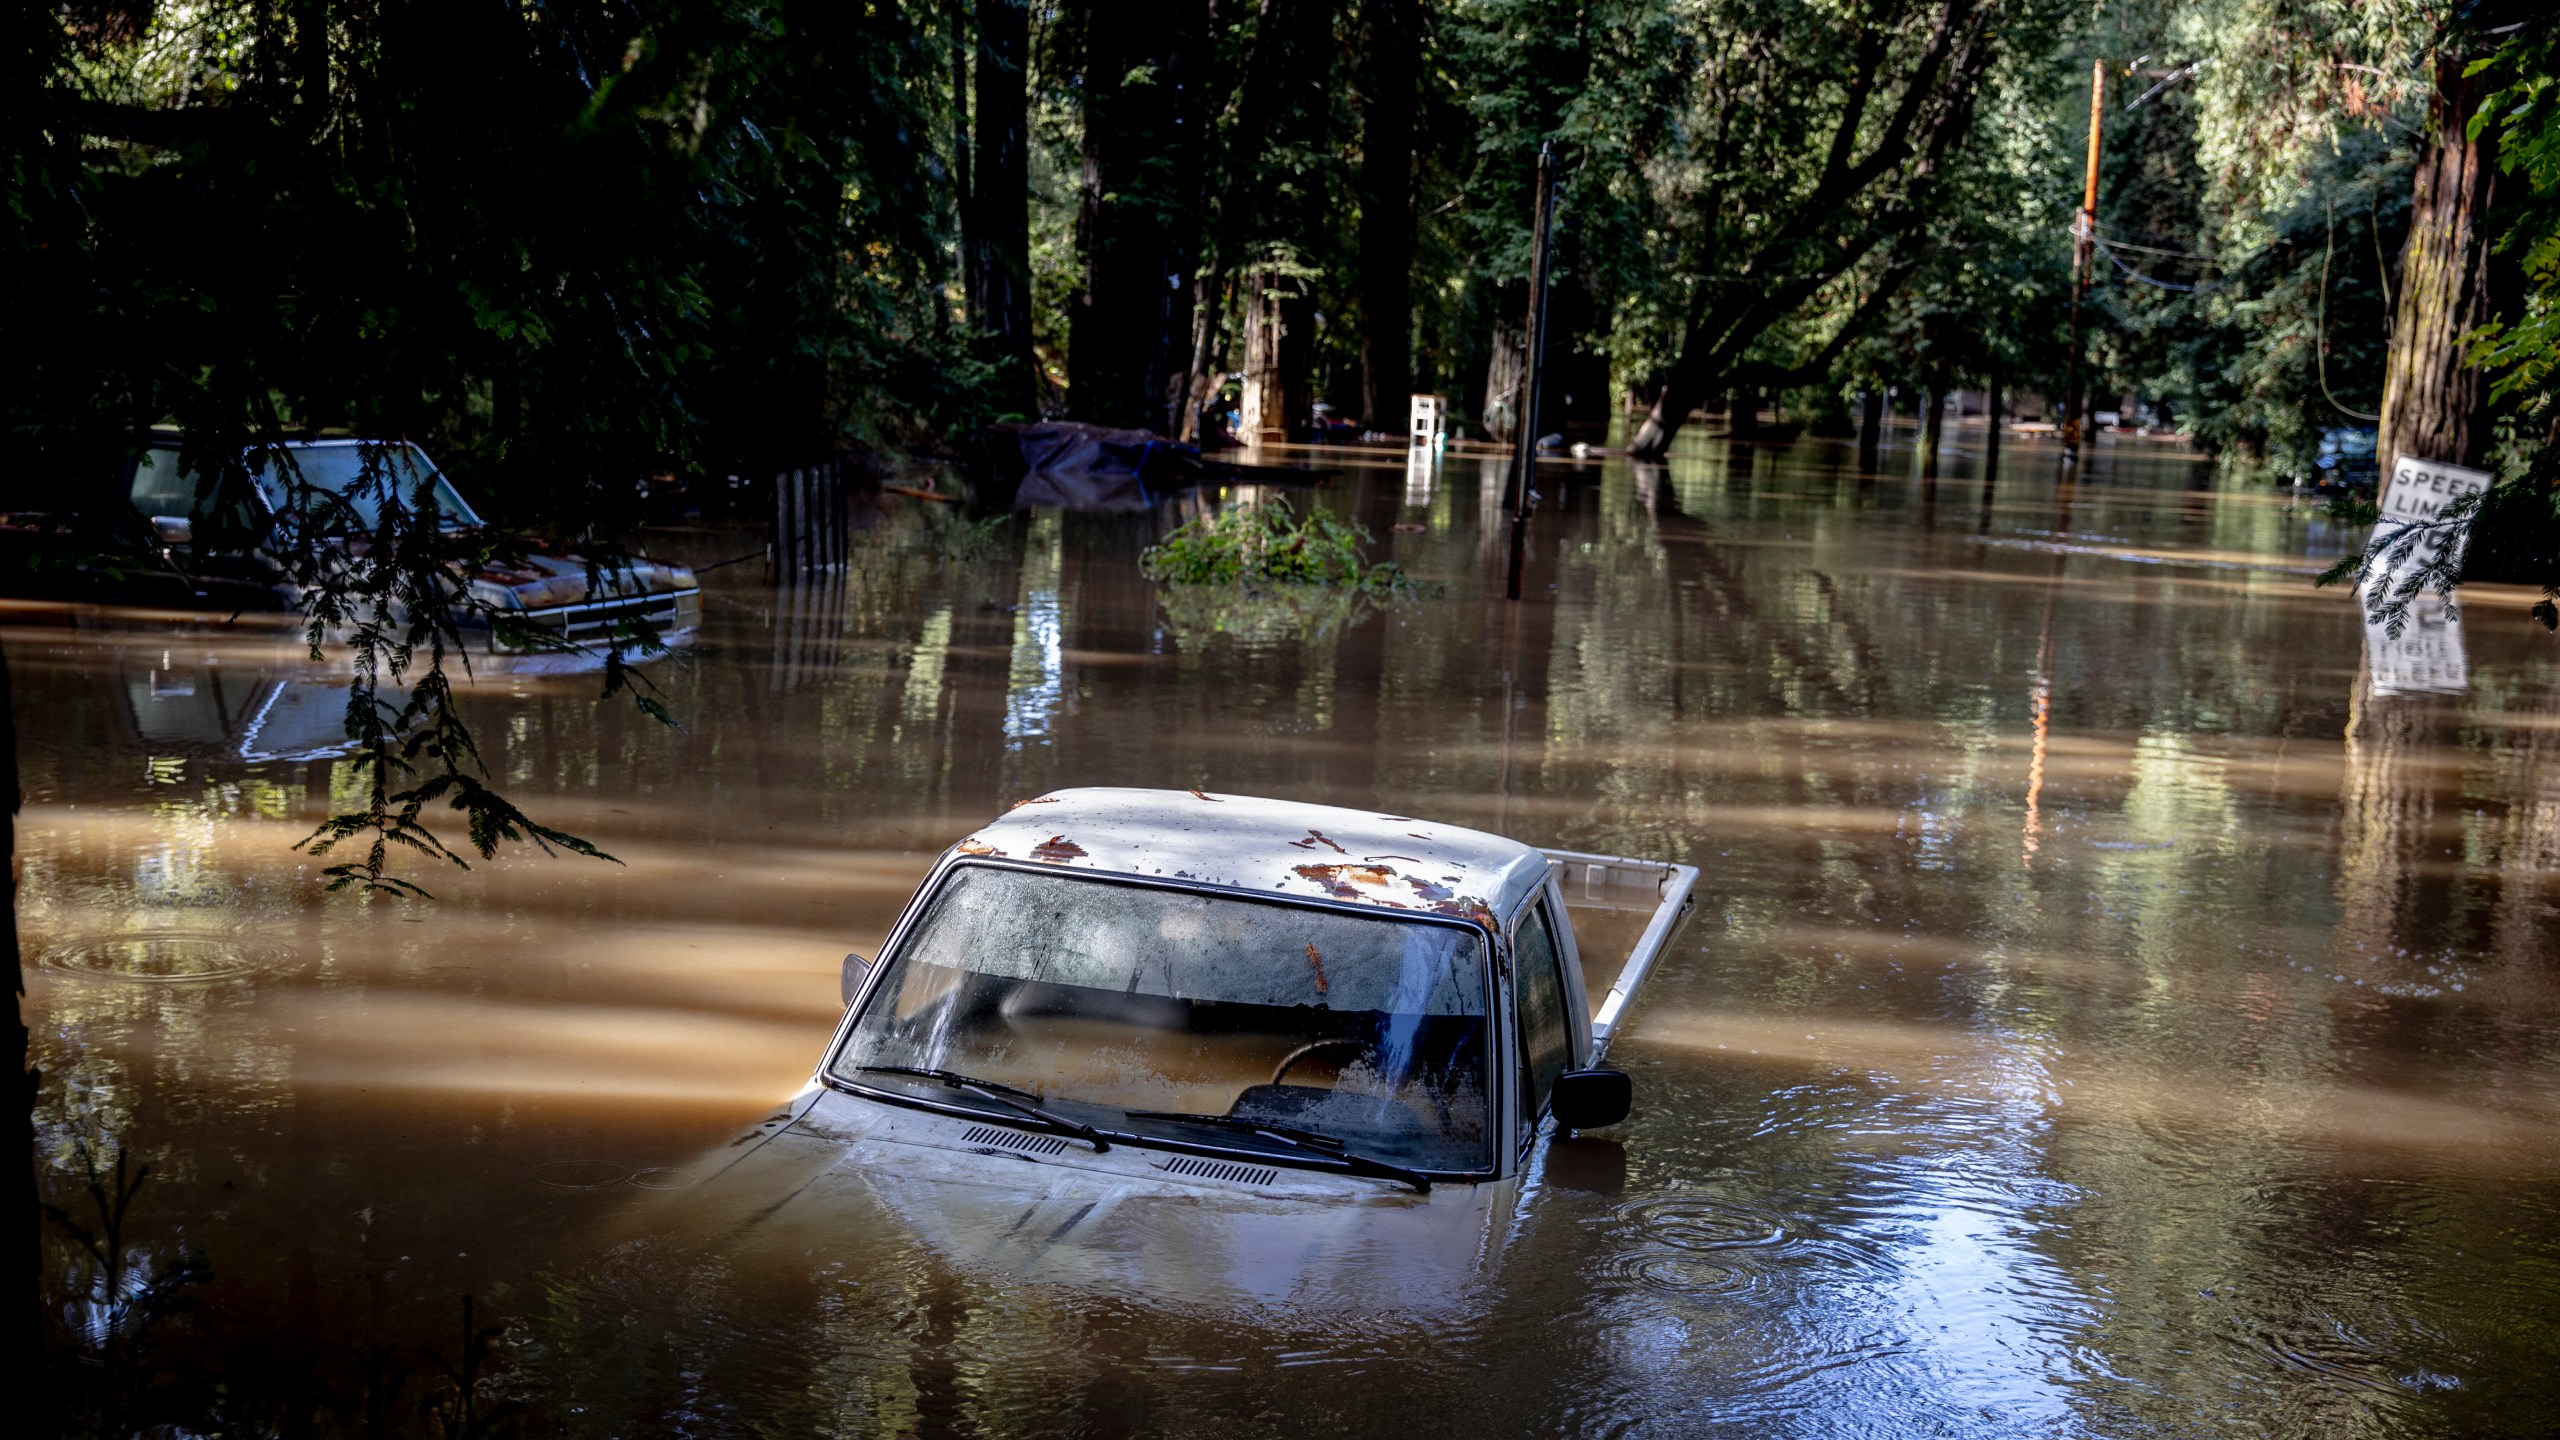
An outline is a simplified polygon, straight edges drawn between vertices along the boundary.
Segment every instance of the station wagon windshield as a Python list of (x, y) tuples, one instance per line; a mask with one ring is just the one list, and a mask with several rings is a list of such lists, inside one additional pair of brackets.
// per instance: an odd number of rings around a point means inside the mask
[(969, 863), (953, 869), (887, 966), (829, 1071), (838, 1081), (947, 1103), (950, 1088), (883, 1072), (880, 1066), (955, 1072), (1039, 1095), (1050, 1110), (1113, 1132), (1201, 1146), (1268, 1149), (1274, 1159), (1304, 1158), (1307, 1148), (1265, 1143), (1244, 1126), (1188, 1123), (1180, 1115), (1228, 1117), (1325, 1136), (1349, 1152), (1430, 1172), (1488, 1169), (1487, 954), (1481, 934), (1467, 926)]
[(254, 480), (270, 507), (280, 512), (288, 501), (287, 473), (296, 473), (312, 493), (305, 508), (319, 509), (322, 494), (345, 500), (358, 527), (370, 530), (380, 522), (380, 503), (386, 488), (395, 488), (405, 502), (414, 501), (422, 484), (432, 481), (431, 497), (445, 527), (474, 526), (483, 523), (458, 492), (416, 446), (400, 443), (343, 442), (289, 446), (281, 452), (254, 454), (249, 460)]

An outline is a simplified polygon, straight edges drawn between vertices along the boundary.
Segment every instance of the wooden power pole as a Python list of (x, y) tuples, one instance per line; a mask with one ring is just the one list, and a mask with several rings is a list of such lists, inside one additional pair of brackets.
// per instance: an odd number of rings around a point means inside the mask
[(1507, 600), (1520, 599), (1525, 550), (1525, 531), (1531, 511), (1531, 484), (1540, 426), (1540, 400), (1543, 369), (1550, 241), (1554, 195), (1552, 144), (1542, 145), (1538, 161), (1529, 298), (1520, 403), (1514, 440), (1515, 458), (1510, 485), (1511, 516)]
[(2065, 460), (2078, 459), (2086, 408), (2080, 392), (2083, 357), (2083, 299), (2096, 249), (2095, 216), (2101, 147), (2105, 63), (2103, 59), (2093, 60), (2083, 203), (2074, 221), (2075, 240), (2069, 330), (2069, 348), (2061, 434)]

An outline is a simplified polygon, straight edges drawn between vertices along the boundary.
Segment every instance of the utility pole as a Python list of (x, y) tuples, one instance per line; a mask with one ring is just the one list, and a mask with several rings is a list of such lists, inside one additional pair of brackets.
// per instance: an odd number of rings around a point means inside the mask
[(1511, 513), (1507, 600), (1520, 599), (1525, 551), (1525, 531), (1531, 511), (1531, 485), (1539, 431), (1548, 284), (1548, 266), (1554, 195), (1552, 142), (1543, 145), (1538, 159), (1529, 306), (1526, 328), (1521, 400), (1509, 497)]
[(2069, 351), (2061, 434), (2065, 461), (2078, 460), (2085, 407), (2080, 396), (2083, 341), (2083, 299), (2095, 251), (2095, 205), (2097, 197), (2101, 143), (2105, 63), (2102, 57), (2093, 61), (2083, 205), (2076, 216), (2073, 231), (2075, 241), (2069, 331)]

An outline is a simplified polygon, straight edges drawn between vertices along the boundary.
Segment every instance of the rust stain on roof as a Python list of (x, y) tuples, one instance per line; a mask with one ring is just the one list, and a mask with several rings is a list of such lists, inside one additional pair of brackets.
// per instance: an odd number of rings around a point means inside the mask
[(1186, 792), (1196, 799), (1210, 803), (1223, 803), (1197, 789), (1192, 789)]
[(1455, 899), (1439, 901), (1426, 907), (1432, 912), (1472, 921), (1489, 932), (1495, 932), (1499, 930), (1498, 920), (1482, 900), (1471, 897), (1460, 897)]
[(1336, 898), (1355, 899), (1379, 899), (1364, 893), (1358, 887), (1385, 888), (1397, 875), (1391, 867), (1341, 864), (1312, 864), (1293, 867), (1294, 873), (1319, 885)]
[(1315, 829), (1309, 829), (1307, 839), (1287, 842), (1298, 848), (1313, 849), (1319, 843), (1331, 848), (1338, 854), (1348, 854), (1347, 849)]
[(1005, 853), (1000, 849), (974, 838), (960, 841), (954, 848), (961, 854), (983, 857), (989, 856), (1002, 857)]
[(1033, 858), (1052, 863), (1062, 863), (1084, 857), (1087, 853), (1084, 848), (1068, 840), (1062, 835), (1054, 835), (1047, 840), (1033, 847), (1030, 853)]
[(1417, 876), (1401, 876), (1390, 866), (1359, 864), (1311, 864), (1292, 867), (1295, 874), (1321, 887), (1331, 898), (1355, 900), (1391, 909), (1417, 909), (1382, 892), (1399, 878), (1414, 891), (1423, 910), (1472, 922), (1489, 931), (1498, 931), (1498, 922), (1492, 910), (1478, 897), (1456, 895), (1448, 886)]

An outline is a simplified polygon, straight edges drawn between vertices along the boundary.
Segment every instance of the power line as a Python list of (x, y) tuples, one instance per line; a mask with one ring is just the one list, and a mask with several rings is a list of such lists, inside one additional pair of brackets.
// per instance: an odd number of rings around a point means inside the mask
[(2191, 260), (2218, 266), (2222, 263), (2217, 257), (2189, 252), (2182, 252), (2125, 241), (2100, 237), (2100, 243), (2122, 249), (2166, 257)]
[(2163, 281), (2138, 272), (2115, 255), (2113, 243), (2101, 239), (2097, 243), (2112, 265), (2131, 279), (2165, 290), (2180, 293), (2199, 293), (2203, 287)]
[(2172, 70), (2136, 99), (2124, 105), (2121, 109), (2129, 111), (2155, 98), (2171, 87), (2195, 74), (2207, 65), (2208, 60), (2200, 59), (2189, 64)]

